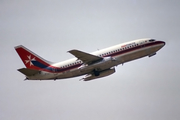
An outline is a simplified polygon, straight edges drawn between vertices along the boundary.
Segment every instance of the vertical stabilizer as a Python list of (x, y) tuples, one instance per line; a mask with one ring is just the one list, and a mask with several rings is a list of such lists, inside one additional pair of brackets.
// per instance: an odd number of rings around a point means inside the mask
[(25, 47), (21, 45), (17, 46), (16, 45), (15, 49), (19, 55), (25, 66), (30, 69), (34, 69), (38, 70), (40, 69), (39, 66), (38, 66), (33, 63), (39, 63), (44, 66), (49, 66), (53, 63), (51, 62), (50, 62), (44, 59), (36, 54)]

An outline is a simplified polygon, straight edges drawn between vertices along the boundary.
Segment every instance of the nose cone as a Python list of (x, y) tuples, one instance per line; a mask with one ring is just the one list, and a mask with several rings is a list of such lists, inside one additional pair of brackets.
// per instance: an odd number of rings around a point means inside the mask
[(166, 43), (163, 41), (157, 41), (157, 42), (159, 45), (159, 49), (160, 49), (165, 46)]
[(164, 41), (160, 41), (163, 45), (164, 47), (166, 43)]
[(164, 47), (166, 43), (163, 41), (159, 41), (162, 46), (160, 47)]

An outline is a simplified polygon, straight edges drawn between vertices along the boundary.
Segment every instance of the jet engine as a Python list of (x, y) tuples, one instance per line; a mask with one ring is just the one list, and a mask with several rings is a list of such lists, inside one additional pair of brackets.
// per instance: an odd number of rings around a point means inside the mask
[(79, 70), (84, 71), (92, 71), (92, 70), (97, 68), (103, 70), (107, 69), (107, 71), (109, 67), (110, 68), (114, 66), (115, 66), (116, 62), (116, 59), (112, 57), (107, 57), (103, 58), (103, 60), (95, 62), (95, 63), (89, 65), (85, 64), (84, 64), (78, 68)]
[(105, 71), (100, 71), (98, 76), (96, 76), (92, 73), (93, 74), (87, 74), (83, 79), (84, 81), (88, 81), (92, 80), (103, 77), (110, 75), (114, 73), (115, 73), (115, 68), (110, 68), (112, 69), (103, 70)]

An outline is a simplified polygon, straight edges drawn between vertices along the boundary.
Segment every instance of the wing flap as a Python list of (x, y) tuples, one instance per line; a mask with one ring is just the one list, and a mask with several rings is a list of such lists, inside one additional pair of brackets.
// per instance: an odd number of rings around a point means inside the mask
[(20, 68), (22, 69), (18, 69), (18, 71), (27, 76), (31, 76), (36, 74), (40, 72), (37, 70), (25, 68)]
[(84, 52), (77, 50), (69, 50), (71, 51), (67, 51), (76, 57), (80, 60), (81, 60), (85, 63), (87, 64), (91, 64), (92, 63), (103, 59), (104, 58), (94, 55)]

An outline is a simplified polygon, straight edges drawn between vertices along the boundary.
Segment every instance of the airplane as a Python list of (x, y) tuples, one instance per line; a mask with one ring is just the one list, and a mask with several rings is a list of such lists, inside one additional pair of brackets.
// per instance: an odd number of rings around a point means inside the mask
[(127, 62), (141, 58), (147, 56), (151, 57), (155, 55), (157, 51), (161, 49), (161, 48), (166, 45), (164, 41), (159, 41), (154, 39), (148, 38), (144, 39), (141, 39), (135, 40), (121, 44), (116, 45), (111, 47), (100, 50), (90, 53), (89, 53), (74, 49), (69, 51), (68, 52), (74, 56), (76, 57), (62, 62), (54, 63), (46, 60), (39, 56), (22, 45), (16, 46), (15, 49), (18, 54), (26, 67), (27, 68), (21, 68), (17, 70), (26, 76), (26, 80), (53, 80), (69, 78), (85, 75), (81, 80), (86, 81), (94, 80), (95, 79), (104, 77), (112, 74), (115, 73), (115, 66), (122, 64), (122, 65)]

